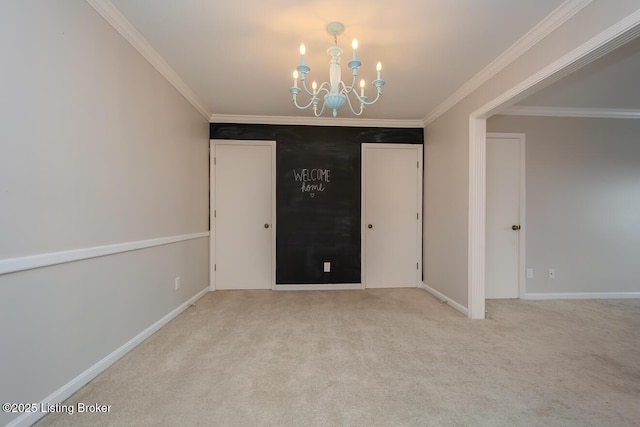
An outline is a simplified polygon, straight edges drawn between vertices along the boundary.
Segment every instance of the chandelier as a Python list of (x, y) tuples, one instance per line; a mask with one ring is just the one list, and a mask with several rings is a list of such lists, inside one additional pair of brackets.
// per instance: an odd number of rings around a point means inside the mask
[[(300, 64), (293, 73), (294, 86), (289, 89), (292, 95), (293, 102), (298, 109), (307, 109), (312, 107), (315, 117), (321, 116), (326, 108), (332, 111), (333, 117), (336, 117), (337, 113), (346, 103), (349, 107), (352, 113), (358, 116), (363, 113), (365, 105), (371, 105), (379, 100), (381, 93), (381, 87), (386, 83), (381, 78), (381, 62), (376, 63), (377, 79), (372, 82), (376, 89), (376, 98), (368, 102), (368, 97), (364, 95), (365, 83), (364, 79), (360, 81), (360, 94), (357, 93), (356, 82), (361, 61), (357, 57), (358, 42), (355, 38), (352, 43), (353, 53), (352, 59), (347, 65), (352, 71), (352, 83), (348, 87), (341, 79), (340, 55), (344, 52), (337, 44), (337, 38), (344, 30), (344, 24), (337, 22), (330, 22), (325, 29), (334, 37), (334, 46), (329, 47), (327, 52), (331, 57), (329, 71), (329, 82), (323, 82), (319, 87), (314, 80), (310, 91), (306, 84), (306, 76), (310, 69), (305, 63), (305, 46), (301, 43), (300, 50)], [(300, 81), (303, 89), (310, 97), (309, 103), (303, 105), (298, 104), (297, 95), (302, 91), (298, 86), (298, 78)], [(324, 92), (324, 101), (319, 111), (320, 96)], [(352, 97), (356, 105), (355, 110), (352, 102)]]

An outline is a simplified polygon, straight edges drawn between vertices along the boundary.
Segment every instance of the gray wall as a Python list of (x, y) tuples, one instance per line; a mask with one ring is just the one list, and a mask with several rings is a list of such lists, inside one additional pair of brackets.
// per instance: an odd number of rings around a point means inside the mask
[[(526, 134), (526, 267), (534, 269), (534, 278), (526, 281), (526, 293), (640, 292), (640, 264), (638, 258), (640, 243), (640, 120), (495, 116), (487, 121), (488, 132), (521, 132)], [(549, 279), (546, 272), (550, 268), (556, 269), (556, 279)]]
[[(603, 0), (593, 0), (579, 12), (443, 114), (428, 123), (425, 129), (424, 216), (424, 283), (464, 307), (468, 307), (469, 271), (469, 162), (470, 156), (469, 115), (505, 93), (587, 41), (614, 25), (639, 8), (637, 0), (622, 0), (614, 2)], [(472, 314), (480, 316), (484, 312)]]
[[(11, 0), (0, 4), (0, 49), (2, 53), (0, 119), (0, 260), (208, 231), (208, 122), (133, 48), (85, 1), (56, 0), (25, 1)], [(0, 275), (0, 402), (37, 402), (51, 394), (208, 286), (208, 237), (37, 269)], [(15, 418), (12, 414), (0, 413), (0, 426)], [(174, 277), (181, 276), (182, 287), (174, 290)]]

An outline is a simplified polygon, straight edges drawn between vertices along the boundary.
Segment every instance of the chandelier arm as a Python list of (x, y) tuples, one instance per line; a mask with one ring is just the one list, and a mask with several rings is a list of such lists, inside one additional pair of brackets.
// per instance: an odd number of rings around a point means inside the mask
[(321, 91), (323, 91), (327, 93), (327, 94), (330, 93), (329, 86), (331, 85), (327, 82), (324, 82), (318, 87), (317, 92), (318, 93)]
[(303, 106), (299, 105), (297, 101), (297, 99), (295, 96), (293, 97), (294, 105), (299, 109), (306, 109), (313, 105), (313, 97), (307, 104)]
[(344, 85), (346, 84), (342, 81), (339, 82), (339, 87), (340, 85), (342, 86), (342, 90), (339, 90), (339, 93), (341, 93), (347, 96), (352, 92), (353, 92), (353, 84), (351, 87)]
[(354, 74), (353, 76), (352, 83), (350, 87), (346, 87), (346, 86), (344, 87), (348, 89), (348, 93), (354, 92), (359, 99), (355, 89), (356, 87), (357, 75)]
[(323, 103), (321, 108), (319, 112), (317, 112), (317, 103), (314, 107), (314, 115), (317, 117), (321, 116), (323, 113), (325, 109), (326, 104), (324, 103)]
[(360, 103), (360, 111), (359, 113), (355, 111), (352, 105), (350, 96), (346, 95), (346, 100), (349, 107), (349, 108), (354, 115), (359, 116), (363, 113), (364, 107), (364, 106), (361, 100)]
[(290, 90), (292, 94), (292, 99), (295, 106), (299, 109), (307, 109), (312, 105), (316, 106), (319, 101), (319, 98), (315, 96), (311, 96), (311, 97), (309, 101), (306, 105), (300, 105), (297, 101), (297, 95), (300, 91), (300, 89), (296, 87), (291, 87)]
[(376, 98), (371, 101), (364, 101), (360, 100), (360, 102), (364, 105), (371, 105), (377, 102), (381, 95), (381, 89), (379, 88), (377, 88), (377, 93)]
[[(343, 86), (343, 91), (341, 91), (347, 98), (347, 100), (350, 100), (350, 94), (353, 94), (359, 103), (367, 105), (371, 105), (376, 101), (372, 101), (368, 103), (366, 101), (367, 97), (361, 97), (354, 88), (353, 86), (349, 87), (348, 87), (341, 82)], [(355, 111), (354, 114), (356, 114)]]
[[(346, 86), (342, 81), (341, 83), (344, 89), (342, 93), (348, 97), (349, 94), (353, 93), (356, 99), (363, 105), (371, 105), (378, 101), (380, 97), (381, 93), (381, 89), (378, 87), (376, 88), (377, 94), (376, 98), (371, 101), (366, 101), (367, 97), (358, 95), (357, 91), (355, 88), (355, 83), (356, 78), (354, 76), (354, 80), (351, 87)], [(362, 114), (362, 107), (361, 112)]]
[(306, 85), (306, 80), (302, 80), (302, 86), (304, 90), (308, 95), (313, 97), (314, 96), (313, 92), (308, 89)]

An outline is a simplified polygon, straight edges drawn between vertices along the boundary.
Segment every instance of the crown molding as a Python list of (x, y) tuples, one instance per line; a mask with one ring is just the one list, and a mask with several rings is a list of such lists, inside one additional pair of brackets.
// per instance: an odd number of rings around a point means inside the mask
[(533, 88), (546, 80), (564, 76), (594, 61), (630, 41), (640, 36), (640, 8), (634, 12), (599, 34), (556, 60), (472, 113), (470, 117), (479, 118), (486, 118), (492, 115), (502, 113), (507, 105), (518, 96), (525, 94), (530, 95)]
[(362, 127), (378, 127), (401, 128), (424, 128), (422, 120), (405, 120), (350, 118), (307, 117), (285, 116), (236, 115), (218, 114), (212, 114), (208, 120), (212, 123), (227, 123), (250, 124), (291, 125), (322, 126), (339, 126)]
[(470, 94), (495, 75), (518, 58), (533, 46), (564, 23), (589, 4), (593, 0), (567, 0), (558, 7), (506, 50), (476, 75), (468, 81), (442, 103), (429, 113), (423, 120), (425, 126), (434, 121), (460, 101)]
[(592, 118), (638, 119), (640, 119), (640, 109), (617, 109), (595, 108), (556, 107), (526, 106), (516, 106), (514, 105), (498, 113), (505, 115), (530, 116), (559, 117)]
[(131, 44), (155, 69), (187, 99), (198, 112), (208, 119), (211, 114), (203, 103), (181, 78), (168, 64), (162, 57), (134, 27), (118, 9), (108, 0), (86, 0), (99, 14)]
[(204, 104), (162, 57), (135, 28), (119, 10), (108, 0), (85, 0), (111, 25), (170, 83), (208, 120), (213, 123), (271, 124), (298, 125), (329, 126), (376, 127), (424, 128), (422, 120), (363, 119), (333, 118), (300, 117), (286, 116), (258, 116), (215, 114), (210, 113)]

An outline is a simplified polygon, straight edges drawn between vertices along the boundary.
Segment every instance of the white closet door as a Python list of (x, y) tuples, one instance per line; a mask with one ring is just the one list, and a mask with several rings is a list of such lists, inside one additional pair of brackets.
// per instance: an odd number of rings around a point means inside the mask
[(214, 202), (212, 219), (215, 225), (212, 237), (214, 244), (213, 256), (215, 289), (271, 289), (274, 284), (274, 245), (275, 241), (273, 207), (275, 202), (274, 181), (274, 172), (275, 142), (259, 142), (251, 143), (232, 141), (230, 142), (214, 142), (214, 177), (213, 182)]
[(363, 265), (363, 280), (367, 288), (408, 287), (416, 287), (421, 275), (421, 179), (422, 147), (418, 145), (402, 144), (363, 144)]
[(520, 230), (521, 182), (521, 161), (522, 139), (518, 137), (488, 137), (486, 148), (486, 271), (485, 299), (507, 299), (519, 297)]

